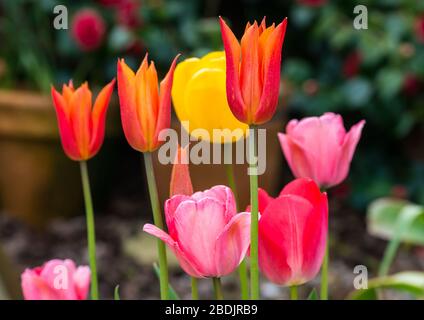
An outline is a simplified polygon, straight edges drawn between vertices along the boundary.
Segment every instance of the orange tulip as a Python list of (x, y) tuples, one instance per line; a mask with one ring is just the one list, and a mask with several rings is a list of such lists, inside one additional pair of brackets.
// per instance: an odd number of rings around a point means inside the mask
[(54, 87), (51, 88), (51, 93), (57, 116), (62, 145), (67, 156), (73, 160), (80, 161), (87, 160), (92, 157), (99, 151), (104, 139), (106, 114), (115, 81), (115, 78), (103, 88), (97, 97), (92, 109), (92, 94), (86, 81), (80, 87), (75, 90), (71, 80), (68, 85), (63, 84), (62, 94), (56, 91)]
[(170, 127), (171, 111), (171, 91), (173, 79), (173, 75), (178, 55), (173, 61), (167, 74), (160, 84), (160, 89), (159, 91), (157, 74), (153, 61), (149, 65), (147, 53), (136, 73), (134, 73), (122, 59), (118, 60), (117, 68), (118, 78), (118, 91), (120, 103), (121, 117), (124, 132), (128, 142), (133, 148), (141, 152), (151, 152), (157, 149), (163, 142), (158, 139), (159, 134), (162, 130)]
[(248, 23), (240, 43), (238, 41), (231, 30), (222, 18), (220, 18), (221, 30), (226, 56), (226, 77), (227, 99), (230, 107), (234, 115), (238, 120), (247, 124), (261, 124), (270, 120), (275, 113), (278, 101), (280, 83), (281, 53), (288, 19), (284, 19), (277, 27), (273, 24), (267, 28), (265, 22), (265, 17), (260, 25), (255, 21), (252, 25)]

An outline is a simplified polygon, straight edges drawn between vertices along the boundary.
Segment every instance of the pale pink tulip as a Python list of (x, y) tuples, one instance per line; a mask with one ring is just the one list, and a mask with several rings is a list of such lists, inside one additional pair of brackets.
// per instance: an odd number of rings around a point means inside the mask
[(25, 300), (85, 300), (88, 294), (90, 283), (90, 270), (88, 266), (82, 266), (76, 267), (74, 262), (68, 259), (64, 260), (53, 259), (47, 262), (43, 266), (30, 269), (26, 269), (21, 276), (21, 284)]
[(326, 113), (320, 117), (310, 117), (302, 119), (301, 121), (295, 120), (290, 121), (286, 128), (286, 134), (280, 133), (278, 135), (283, 152), (294, 176), (298, 178), (307, 177), (312, 179), (319, 184), (320, 187), (328, 188), (339, 184), (347, 177), (352, 159), (357, 145), (361, 136), (362, 129), (365, 123), (364, 119), (352, 127), (349, 132), (345, 130), (342, 117), (340, 115), (332, 113)]
[(246, 212), (237, 214), (234, 196), (231, 190), (225, 186), (216, 186), (203, 192), (197, 192), (190, 196), (182, 195), (177, 195), (166, 201), (165, 206), (165, 213), (169, 234), (151, 224), (146, 224), (142, 230), (157, 237), (166, 243), (178, 259), (183, 270), (190, 275), (197, 278), (210, 277), (221, 277), (233, 272), (244, 258), (250, 244), (250, 214)]

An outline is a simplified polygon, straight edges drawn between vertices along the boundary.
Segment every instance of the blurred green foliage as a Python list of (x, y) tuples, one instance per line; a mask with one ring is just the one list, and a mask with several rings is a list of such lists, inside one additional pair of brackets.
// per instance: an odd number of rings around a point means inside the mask
[[(424, 69), (424, 46), (418, 39), (415, 28), (416, 23), (424, 9), (424, 2), (409, 0), (397, 1), (370, 0), (359, 2), (368, 8), (368, 30), (357, 30), (352, 26), (355, 15), (352, 10), (359, 1), (329, 1), (321, 7), (293, 6), (289, 8), (289, 17), (290, 27), (286, 44), (290, 51), (283, 65), (283, 74), (292, 90), (288, 98), (288, 108), (293, 116), (319, 115), (327, 111), (337, 112), (343, 114), (348, 126), (363, 118), (367, 121), (361, 142), (353, 162), (349, 185), (352, 192), (353, 203), (362, 209), (372, 198), (401, 192), (401, 196), (414, 198), (419, 201), (424, 201), (424, 135), (422, 129), (424, 125), (424, 93), (423, 89)], [(312, 92), (307, 85), (311, 80), (316, 82), (316, 87)], [(292, 49), (292, 43), (297, 43), (297, 47)], [(421, 152), (412, 149), (421, 148)], [(294, 38), (302, 40), (296, 42)]]
[[(99, 0), (95, 1), (57, 0), (23, 0), (5, 1), (1, 0), (0, 5), (0, 37), (2, 41), (0, 48), (0, 58), (4, 60), (7, 66), (6, 73), (0, 77), (0, 86), (32, 88), (48, 92), (52, 83), (56, 84), (66, 82), (71, 78), (77, 83), (87, 80), (94, 84), (102, 85), (116, 75), (116, 63), (118, 57), (124, 58), (134, 69), (138, 66), (148, 49), (151, 58), (155, 60), (159, 70), (167, 70), (171, 61), (178, 52), (198, 55), (221, 48), (220, 31), (216, 19), (204, 18), (199, 17), (201, 2), (194, 0), (171, 0), (167, 1), (155, 0)], [(72, 37), (72, 22), (75, 14), (86, 8), (95, 9), (106, 23), (106, 33), (99, 48), (91, 51), (82, 51)], [(118, 5), (129, 2), (140, 3), (129, 14), (133, 14), (138, 20), (138, 24), (129, 26), (119, 22), (117, 18)], [(56, 30), (53, 26), (55, 15), (52, 10), (58, 5), (64, 5), (68, 10), (68, 30)]]
[[(283, 102), (290, 117), (301, 117), (321, 114), (330, 111), (341, 113), (345, 118), (347, 127), (361, 119), (366, 119), (367, 123), (357, 152), (354, 159), (349, 180), (341, 189), (348, 190), (353, 204), (362, 209), (374, 198), (390, 195), (400, 195), (424, 204), (424, 45), (419, 40), (415, 26), (424, 13), (424, 1), (410, 0), (329, 0), (318, 6), (301, 5), (297, 0), (288, 1), (274, 0), (263, 1), (255, 0), (143, 0), (135, 13), (140, 20), (140, 25), (129, 27), (116, 22), (116, 10), (103, 3), (120, 0), (73, 1), (69, 0), (15, 0), (0, 2), (0, 58), (6, 62), (6, 73), (0, 76), (0, 86), (34, 88), (47, 91), (51, 82), (57, 84), (72, 78), (78, 83), (84, 80), (101, 85), (116, 75), (116, 58), (123, 57), (133, 67), (137, 67), (147, 50), (161, 70), (166, 70), (175, 54), (180, 51), (187, 56), (199, 56), (211, 50), (222, 49), (217, 15), (222, 15), (228, 19), (238, 37), (243, 32), (246, 21), (266, 17), (269, 22), (279, 22), (287, 15), (289, 23), (283, 50)], [(51, 26), (54, 16), (52, 8), (59, 3), (68, 6), (70, 28), (73, 17), (78, 10), (87, 7), (96, 9), (106, 22), (107, 30), (101, 46), (92, 52), (81, 51), (70, 35), (70, 30), (56, 30)], [(353, 27), (354, 7), (360, 3), (368, 8), (368, 30), (357, 30)]]

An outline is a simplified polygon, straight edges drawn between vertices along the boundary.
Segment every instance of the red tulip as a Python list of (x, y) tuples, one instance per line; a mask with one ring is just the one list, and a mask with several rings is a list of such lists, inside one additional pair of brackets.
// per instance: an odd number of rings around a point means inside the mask
[(146, 224), (142, 230), (155, 236), (165, 242), (174, 253), (179, 261), (181, 266), (185, 272), (194, 277), (200, 278), (207, 277), (219, 277), (227, 275), (235, 270), (243, 259), (250, 244), (250, 214), (246, 212), (237, 214), (235, 200), (230, 188), (223, 186), (216, 186), (203, 192), (196, 192), (191, 196), (177, 195), (166, 201), (165, 206), (166, 223), (168, 228), (169, 234), (151, 224)]
[(87, 299), (88, 292), (90, 284), (90, 270), (88, 266), (82, 266), (76, 267), (74, 262), (68, 259), (64, 260), (59, 260), (55, 259), (47, 262), (43, 266), (32, 269), (26, 269), (21, 276), (21, 282), (24, 298), (26, 300), (83, 300)]
[(259, 206), (263, 209), (259, 224), (259, 266), (264, 275), (271, 281), (277, 284), (288, 286), (299, 285), (311, 280), (316, 276), (320, 269), (325, 252), (328, 224), (328, 206), (326, 193), (321, 193), (319, 188), (313, 180), (303, 178), (295, 180), (287, 185), (276, 199), (272, 199), (265, 191), (260, 189)]
[(155, 150), (164, 142), (157, 139), (161, 130), (170, 128), (171, 112), (171, 91), (173, 79), (173, 75), (178, 55), (173, 61), (167, 74), (161, 83), (159, 92), (157, 73), (153, 62), (149, 64), (146, 55), (137, 72), (135, 73), (127, 66), (123, 59), (118, 60), (117, 68), (118, 78), (118, 89), (121, 113), (121, 119), (125, 135), (129, 144), (135, 149), (141, 152), (150, 152)]
[(99, 151), (104, 139), (106, 114), (115, 81), (115, 79), (105, 86), (98, 95), (92, 108), (92, 94), (86, 82), (75, 90), (70, 80), (69, 85), (63, 84), (62, 95), (52, 87), (51, 92), (57, 116), (62, 145), (67, 156), (73, 160), (79, 161), (88, 159), (92, 157)]
[(287, 18), (277, 26), (273, 25), (267, 28), (264, 19), (259, 26), (256, 21), (251, 25), (247, 24), (245, 31), (240, 44), (227, 24), (220, 18), (221, 30), (226, 56), (226, 87), (228, 103), (235, 117), (240, 121), (249, 124), (261, 124), (266, 122), (272, 118), (276, 110), (279, 96), (281, 60), (281, 54), (287, 23)]
[(320, 117), (311, 117), (300, 120), (291, 120), (286, 127), (286, 134), (279, 133), (278, 135), (283, 152), (290, 167), (295, 177), (299, 178), (303, 177), (307, 177), (311, 178), (321, 186), (326, 188), (337, 185), (343, 181), (347, 177), (351, 161), (360, 138), (362, 129), (365, 123), (364, 119), (353, 126), (349, 132), (344, 129), (342, 116), (332, 113), (326, 113)]
[(96, 11), (92, 9), (82, 9), (76, 13), (72, 21), (71, 31), (74, 39), (80, 48), (85, 51), (90, 51), (95, 49), (99, 47), (103, 39), (106, 29), (105, 23), (101, 15)]

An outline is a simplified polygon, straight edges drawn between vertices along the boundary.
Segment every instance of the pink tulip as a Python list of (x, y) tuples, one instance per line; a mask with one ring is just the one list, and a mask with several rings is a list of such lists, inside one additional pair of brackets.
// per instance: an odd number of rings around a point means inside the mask
[(261, 270), (268, 279), (277, 284), (289, 286), (302, 284), (314, 278), (318, 273), (324, 257), (328, 226), (328, 206), (326, 193), (321, 193), (319, 188), (313, 180), (303, 178), (295, 180), (287, 185), (275, 200), (264, 191), (260, 189), (259, 204), (263, 211), (259, 223), (259, 265)]
[(64, 260), (53, 259), (47, 262), (43, 266), (30, 269), (26, 269), (21, 276), (21, 284), (25, 300), (86, 300), (90, 284), (90, 270), (88, 266), (82, 266), (76, 267), (74, 262), (68, 259)]
[(341, 116), (333, 113), (326, 113), (320, 117), (311, 117), (300, 120), (291, 120), (286, 127), (286, 134), (279, 133), (278, 135), (283, 152), (290, 167), (295, 177), (299, 178), (304, 177), (312, 178), (316, 182), (322, 187), (328, 188), (339, 184), (347, 177), (353, 155), (360, 138), (362, 129), (365, 123), (364, 119), (352, 127), (350, 131), (346, 133)]
[(177, 195), (166, 201), (165, 206), (165, 213), (169, 234), (151, 224), (146, 224), (142, 230), (157, 237), (166, 243), (178, 259), (183, 270), (190, 275), (197, 278), (210, 277), (221, 277), (233, 272), (243, 259), (250, 244), (250, 214), (245, 212), (237, 214), (234, 196), (231, 190), (225, 186), (216, 186), (203, 192), (196, 192), (191, 196)]

